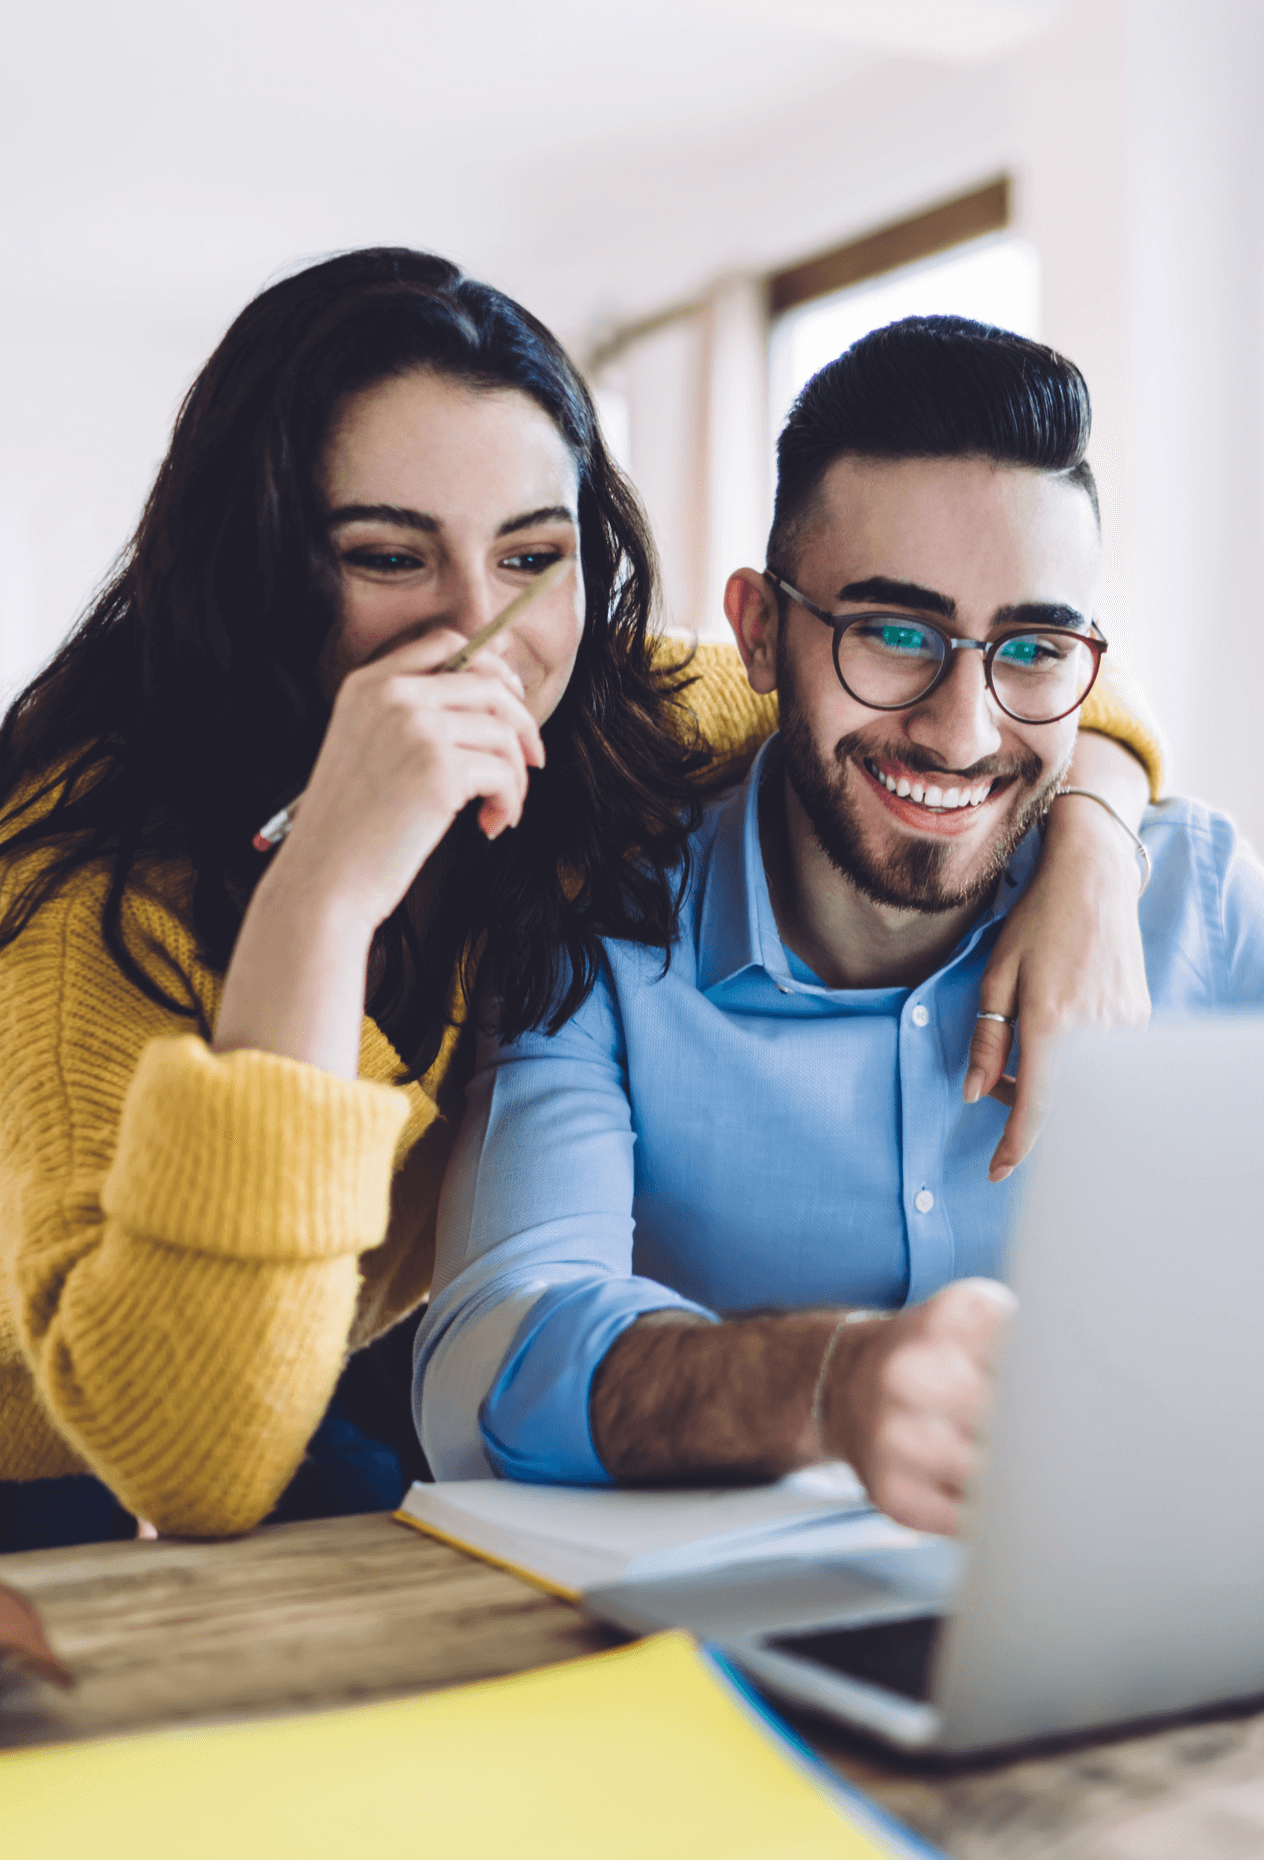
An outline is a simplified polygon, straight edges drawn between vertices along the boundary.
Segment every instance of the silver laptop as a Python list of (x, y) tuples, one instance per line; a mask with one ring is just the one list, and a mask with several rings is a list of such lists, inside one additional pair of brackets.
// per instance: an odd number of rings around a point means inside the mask
[(760, 1687), (906, 1749), (963, 1754), (1264, 1694), (1264, 1018), (1238, 1017), (1157, 1025), (1144, 1035), (1082, 1035), (1067, 1043), (1012, 1244), (1010, 1277), (1020, 1301), (1000, 1372), (987, 1461), (970, 1527), (960, 1544), (903, 1531), (877, 1516), (857, 1519), (845, 1544), (716, 1576), (590, 1591), (585, 1606), (634, 1633), (682, 1625), (720, 1646)]

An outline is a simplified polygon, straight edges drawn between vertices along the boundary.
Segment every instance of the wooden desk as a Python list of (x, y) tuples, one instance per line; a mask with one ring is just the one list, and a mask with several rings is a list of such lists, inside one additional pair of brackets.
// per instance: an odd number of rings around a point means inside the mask
[[(613, 1643), (566, 1604), (379, 1515), (267, 1528), (242, 1541), (215, 1544), (127, 1543), (0, 1557), (0, 1579), (23, 1591), (38, 1607), (54, 1648), (81, 1676), (72, 1694), (37, 1685), (0, 1703), (0, 1746), (106, 1735), (179, 1722), (237, 1718), (421, 1692), (576, 1657)], [(938, 1776), (886, 1766), (821, 1724), (800, 1724), (822, 1755), (957, 1860), (1219, 1860), (1264, 1853), (1264, 1714), (1193, 1724), (1065, 1753)]]

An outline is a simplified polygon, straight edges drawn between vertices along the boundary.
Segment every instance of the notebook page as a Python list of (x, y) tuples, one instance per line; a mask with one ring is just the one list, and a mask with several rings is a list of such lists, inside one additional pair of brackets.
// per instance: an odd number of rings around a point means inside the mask
[(509, 1481), (487, 1480), (414, 1484), (400, 1509), (412, 1520), (450, 1540), (571, 1591), (693, 1567), (715, 1567), (756, 1553), (773, 1538), (782, 1552), (793, 1527), (868, 1513), (868, 1500), (850, 1468), (841, 1464), (811, 1468), (770, 1485), (703, 1489), (627, 1489), (532, 1485)]

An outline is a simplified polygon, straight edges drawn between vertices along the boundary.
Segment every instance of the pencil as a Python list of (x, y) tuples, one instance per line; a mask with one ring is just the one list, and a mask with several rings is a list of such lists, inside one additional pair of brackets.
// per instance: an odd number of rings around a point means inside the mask
[[(432, 674), (457, 672), (465, 669), (474, 657), (520, 617), (531, 604), (562, 578), (563, 574), (577, 559), (568, 555), (557, 560), (490, 621), (480, 629), (456, 652), (434, 669)], [(289, 833), (302, 800), (301, 793), (266, 821), (253, 836), (252, 843), (255, 850), (265, 853), (279, 845)], [(404, 634), (389, 642), (382, 652), (394, 650), (408, 635)]]

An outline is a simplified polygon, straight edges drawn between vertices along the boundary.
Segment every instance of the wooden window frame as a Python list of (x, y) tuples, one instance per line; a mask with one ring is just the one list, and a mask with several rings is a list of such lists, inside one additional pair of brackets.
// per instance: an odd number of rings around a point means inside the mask
[(1003, 175), (988, 184), (771, 275), (768, 280), (768, 309), (771, 318), (802, 304), (916, 262), (973, 239), (1007, 229), (1011, 223), (1011, 181)]

